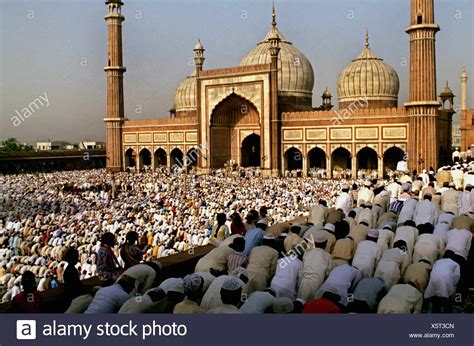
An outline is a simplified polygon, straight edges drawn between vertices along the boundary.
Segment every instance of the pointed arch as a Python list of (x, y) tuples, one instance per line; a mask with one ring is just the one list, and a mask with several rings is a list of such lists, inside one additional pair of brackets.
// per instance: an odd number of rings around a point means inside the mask
[(297, 170), (301, 170), (303, 167), (303, 156), (302, 152), (298, 148), (292, 147), (287, 149), (284, 155), (285, 163), (285, 170), (290, 171)]

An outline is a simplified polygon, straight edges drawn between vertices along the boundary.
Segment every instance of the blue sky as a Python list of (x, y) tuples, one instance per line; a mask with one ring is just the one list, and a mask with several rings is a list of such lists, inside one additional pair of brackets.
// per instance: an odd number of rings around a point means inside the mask
[[(105, 72), (107, 27), (103, 18), (107, 11), (104, 0), (0, 0), (0, 140), (11, 136), (30, 143), (49, 138), (74, 142), (82, 140), (103, 140), (105, 136), (103, 120), (105, 109)], [(127, 68), (124, 85), (126, 115), (130, 118), (148, 118), (168, 116), (168, 110), (172, 107), (175, 88), (194, 68), (188, 63), (192, 57), (194, 44), (199, 37), (206, 48), (204, 69), (233, 66), (264, 37), (270, 26), (271, 18), (271, 0), (255, 0), (124, 0), (124, 64)], [(336, 95), (336, 82), (339, 73), (364, 47), (365, 27), (369, 30), (371, 47), (376, 54), (394, 67), (399, 74), (401, 86), (399, 105), (407, 100), (409, 67), (402, 63), (409, 58), (408, 36), (404, 31), (409, 21), (409, 0), (275, 0), (278, 27), (290, 41), (308, 57), (315, 72), (313, 106), (320, 106), (320, 97), (326, 86)], [(465, 65), (471, 78), (468, 87), (470, 108), (474, 105), (473, 83), (474, 75), (474, 0), (435, 0), (437, 23), (442, 27), (437, 37), (438, 91), (442, 89), (447, 79), (456, 95), (460, 95), (460, 69)], [(36, 98), (46, 93), (50, 106), (42, 106), (15, 128), (10, 118)]]

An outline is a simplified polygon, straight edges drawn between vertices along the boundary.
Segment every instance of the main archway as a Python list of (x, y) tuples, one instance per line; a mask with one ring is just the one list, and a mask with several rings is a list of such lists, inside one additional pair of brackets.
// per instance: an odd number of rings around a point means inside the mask
[(255, 106), (250, 102), (244, 98), (234, 93), (232, 93), (218, 104), (214, 109), (211, 115), (210, 130), (210, 164), (211, 168), (222, 168), (231, 160), (238, 163), (240, 144), (238, 141), (239, 135), (239, 128), (252, 129), (259, 134), (260, 130), (259, 114)]
[(259, 167), (260, 165), (261, 152), (260, 143), (260, 136), (256, 134), (251, 134), (244, 139), (242, 143), (241, 152), (241, 167)]
[(326, 155), (324, 151), (320, 148), (319, 147), (315, 147), (308, 152), (308, 156), (309, 166), (310, 169), (315, 168), (321, 168), (325, 169), (326, 167)]

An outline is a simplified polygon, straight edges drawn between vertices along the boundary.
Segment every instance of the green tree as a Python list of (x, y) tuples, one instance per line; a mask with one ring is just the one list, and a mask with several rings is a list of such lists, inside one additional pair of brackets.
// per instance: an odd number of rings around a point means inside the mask
[(18, 152), (31, 151), (32, 149), (28, 146), (21, 144), (17, 142), (16, 138), (8, 138), (8, 139), (1, 142), (2, 146), (0, 148), (0, 152), (6, 152), (4, 153), (14, 152)]

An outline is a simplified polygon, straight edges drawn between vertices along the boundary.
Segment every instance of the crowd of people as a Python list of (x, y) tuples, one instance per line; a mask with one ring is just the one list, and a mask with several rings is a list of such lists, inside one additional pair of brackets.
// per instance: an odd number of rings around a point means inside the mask
[[(392, 180), (371, 179), (339, 180), (302, 177), (265, 178), (247, 171), (243, 174), (231, 175), (216, 171), (213, 175), (171, 174), (160, 172), (126, 173), (109, 173), (99, 170), (1, 176), (2, 194), (0, 216), (0, 284), (3, 300), (13, 312), (41, 312), (41, 292), (62, 285), (69, 312), (84, 313), (146, 312), (167, 313), (318, 313), (365, 312), (392, 313), (446, 312), (464, 308), (468, 289), (472, 287), (473, 253), (471, 245), (474, 228), (474, 162), (410, 174), (397, 173)], [(214, 244), (214, 248), (197, 262), (194, 274), (162, 280), (160, 258), (207, 244)], [(80, 281), (97, 276), (103, 287), (91, 289)]]

